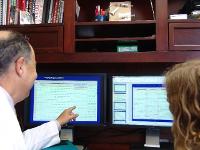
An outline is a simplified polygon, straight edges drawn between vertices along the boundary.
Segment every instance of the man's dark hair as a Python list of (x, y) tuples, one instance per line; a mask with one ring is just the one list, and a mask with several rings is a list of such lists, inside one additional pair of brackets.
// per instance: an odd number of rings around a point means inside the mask
[(26, 59), (24, 60), (27, 61), (30, 59), (31, 49), (29, 42), (27, 41), (23, 35), (17, 32), (11, 31), (7, 31), (9, 32), (9, 36), (5, 38), (0, 36), (0, 75), (1, 75), (5, 72), (6, 72), (9, 67), (11, 63), (21, 56), (22, 56)]

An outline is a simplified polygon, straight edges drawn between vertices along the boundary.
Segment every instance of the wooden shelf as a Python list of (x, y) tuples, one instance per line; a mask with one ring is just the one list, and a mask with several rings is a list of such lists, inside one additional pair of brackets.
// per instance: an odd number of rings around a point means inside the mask
[(75, 52), (108, 52), (116, 52), (117, 50), (117, 46), (119, 45), (118, 41), (123, 41), (129, 43), (129, 45), (131, 41), (138, 41), (137, 45), (140, 52), (148, 51), (145, 49), (149, 49), (152, 51), (156, 49), (156, 21), (154, 20), (136, 20), (134, 21), (113, 21), (97, 22), (91, 21), (93, 22), (76, 22), (76, 35), (74, 40), (75, 42)]
[(90, 42), (95, 41), (122, 41), (137, 40), (155, 40), (155, 36), (151, 36), (149, 37), (128, 37), (114, 38), (92, 38), (78, 39), (74, 40), (77, 42), (87, 42), (92, 41)]
[(200, 58), (200, 53), (196, 51), (190, 52), (192, 51), (181, 51), (157, 52), (153, 51), (151, 52), (142, 52), (130, 53), (126, 52), (122, 53), (112, 52), (99, 52), (101, 53), (95, 52), (91, 52), (64, 54), (66, 55), (55, 53), (57, 54), (48, 53), (50, 54), (41, 54), (36, 56), (37, 62), (40, 63), (151, 63), (161, 63), (178, 62), (182, 62), (186, 60), (196, 58)]
[(200, 20), (196, 19), (187, 19), (173, 20), (169, 19), (168, 22), (171, 23), (200, 23)]
[(12, 28), (12, 27), (16, 28), (31, 27), (51, 27), (64, 26), (64, 24), (58, 23), (60, 24), (56, 23), (49, 23), (47, 24), (31, 24), (17, 25), (1, 25), (0, 28)]
[(76, 22), (75, 25), (77, 26), (81, 26), (96, 25), (124, 25), (128, 24), (126, 25), (137, 24), (154, 24), (157, 22), (154, 20), (136, 20), (134, 21), (109, 21), (97, 22), (91, 21), (93, 22)]

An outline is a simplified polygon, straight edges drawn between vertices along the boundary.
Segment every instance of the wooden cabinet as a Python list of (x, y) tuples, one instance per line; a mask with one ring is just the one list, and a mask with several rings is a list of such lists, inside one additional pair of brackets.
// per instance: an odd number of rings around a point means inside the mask
[[(70, 53), (67, 60), (63, 60), (64, 62), (91, 63), (124, 63), (147, 62), (181, 62), (193, 58), (198, 58), (200, 55), (198, 51), (191, 51), (196, 46), (188, 47), (188, 51), (170, 51), (173, 44), (171, 36), (172, 32), (171, 27), (169, 30), (169, 24), (177, 23), (178, 21), (173, 22), (168, 19), (170, 14), (178, 13), (178, 12), (183, 6), (186, 2), (186, 0), (161, 0), (153, 0), (153, 5), (155, 13), (155, 21), (152, 15), (151, 7), (149, 1), (140, 0), (132, 1), (135, 17), (132, 21), (128, 22), (94, 22), (94, 10), (96, 5), (100, 5), (103, 9), (104, 8), (108, 7), (110, 1), (87, 0), (86, 2), (78, 0), (78, 2), (81, 8), (79, 19), (75, 19), (75, 5), (73, 0), (68, 0), (72, 7), (71, 6), (72, 12), (67, 11), (67, 17), (68, 22), (65, 23), (64, 26), (71, 27), (72, 30), (70, 34), (65, 34), (64, 44), (64, 48), (65, 53)], [(116, 52), (116, 46), (119, 40), (137, 40), (142, 48), (136, 53), (120, 53)], [(176, 36), (181, 36), (182, 33), (177, 33)], [(47, 56), (43, 56), (42, 59), (45, 60)], [(71, 45), (68, 41), (70, 36)], [(185, 20), (181, 23), (187, 22), (189, 21)], [(72, 19), (68, 18), (73, 15)], [(188, 44), (192, 45), (195, 43), (190, 43)], [(196, 41), (198, 39), (193, 37)]]
[[(156, 20), (154, 20), (153, 13), (151, 7), (150, 1), (147, 2), (144, 0), (131, 1), (132, 5), (133, 5), (132, 10), (132, 15), (136, 14), (131, 21), (95, 21), (95, 6), (99, 5), (104, 10), (109, 8), (110, 1), (101, 2), (97, 1), (91, 0), (87, 3), (83, 2), (85, 1), (78, 0), (78, 5), (79, 3), (81, 9), (80, 14), (75, 23), (75, 52), (117, 52), (117, 47), (121, 44), (127, 45), (129, 46), (133, 45), (137, 47), (139, 52), (148, 52), (156, 50)], [(153, 0), (153, 7), (155, 10), (155, 1)]]
[[(198, 55), (200, 48), (200, 42), (199, 38), (200, 32), (200, 21), (197, 19), (188, 19), (186, 20), (168, 20), (169, 30), (169, 51), (189, 52), (189, 55), (193, 53), (193, 54), (196, 53), (198, 58), (199, 55)], [(172, 0), (168, 0), (168, 11), (169, 15), (178, 13), (187, 1), (185, 0), (178, 0), (174, 1)]]
[(75, 50), (77, 52), (117, 52), (117, 46), (121, 45), (126, 46), (131, 46), (133, 45), (139, 47), (137, 48), (139, 52), (146, 52), (155, 51), (156, 49), (156, 37), (155, 33), (156, 29), (155, 22), (154, 20), (144, 20), (146, 21), (142, 21), (120, 22), (76, 22), (76, 29)]
[[(170, 14), (177, 13), (183, 6), (186, 0), (152, 0), (155, 13), (155, 20), (151, 8), (150, 1), (140, 0), (131, 0), (135, 14), (135, 18), (130, 21), (111, 22), (107, 21), (101, 22), (95, 22), (94, 14), (95, 6), (100, 5), (104, 9), (108, 8), (110, 1), (89, 0), (85, 1), (78, 0), (78, 4), (80, 5), (80, 14), (78, 18), (75, 17), (75, 0), (66, 0), (65, 6), (70, 9), (65, 10), (64, 35), (64, 49), (65, 55), (57, 57), (60, 59), (53, 58), (46, 55), (38, 56), (38, 59), (43, 60), (43, 62), (48, 62), (49, 60), (58, 62), (75, 63), (125, 63), (148, 62), (180, 62), (188, 59), (200, 57), (200, 53), (197, 51), (170, 51), (172, 43), (169, 37), (169, 32), (171, 35), (171, 28), (169, 29), (170, 20), (168, 19)], [(138, 43), (138, 52), (132, 52), (120, 53), (116, 51), (119, 41), (127, 41), (130, 40), (136, 40)], [(192, 50), (190, 46), (188, 49)]]
[[(142, 0), (130, 0), (133, 6), (132, 10), (135, 15), (132, 19), (132, 21), (115, 21), (111, 22), (107, 21), (100, 22), (96, 22), (94, 16), (95, 8), (98, 4), (104, 9), (108, 8), (110, 2), (114, 2), (114, 0), (110, 1), (88, 0), (85, 1), (77, 0), (80, 7), (80, 14), (77, 18), (75, 14), (76, 6), (76, 1), (72, 0), (65, 0), (64, 7), (64, 19), (63, 24), (47, 24), (15, 26), (1, 26), (0, 29), (13, 29), (23, 33), (29, 38), (31, 43), (36, 50), (38, 62), (45, 63), (115, 63), (158, 62), (180, 62), (188, 59), (200, 57), (200, 50), (198, 37), (199, 37), (199, 21), (190, 21), (186, 20), (180, 21), (172, 21), (168, 19), (170, 14), (178, 13), (178, 11), (182, 8), (186, 1), (187, 0), (152, 0), (155, 13), (155, 17), (153, 17), (152, 7), (151, 6), (150, 1)], [(117, 47), (121, 41), (137, 41), (136, 44), (138, 47), (138, 52), (125, 52), (123, 53), (117, 52)]]
[[(120, 42), (126, 41), (136, 41), (136, 45), (138, 48), (138, 52), (155, 52), (161, 50), (167, 51), (167, 47), (158, 45), (162, 43), (167, 39), (166, 37), (162, 39), (157, 43), (157, 38), (161, 38), (161, 32), (160, 27), (156, 24), (164, 18), (159, 17), (162, 7), (167, 1), (161, 2), (157, 0), (152, 0), (153, 4), (152, 8), (150, 1), (140, 0), (131, 0), (132, 6), (132, 14), (136, 15), (134, 16), (131, 21), (109, 21), (95, 22), (95, 15), (94, 17), (95, 6), (100, 5), (100, 7), (104, 9), (108, 9), (110, 1), (99, 2), (98, 0), (88, 0), (88, 2), (78, 0), (78, 5), (79, 4), (81, 9), (79, 17), (75, 21), (75, 37), (74, 41), (75, 45), (73, 50), (75, 53), (84, 52), (95, 52), (101, 54), (102, 52), (106, 52), (117, 53), (117, 46), (120, 45)], [(134, 53), (130, 53), (130, 55), (134, 55)], [(166, 12), (167, 9), (163, 10)], [(155, 11), (155, 14), (152, 12)]]
[(169, 25), (169, 49), (172, 50), (186, 50), (190, 51), (195, 50), (200, 50), (200, 39), (199, 41), (200, 33), (200, 22), (196, 21), (197, 22), (193, 21), (188, 22), (184, 21), (185, 22), (174, 22), (176, 23), (170, 22)]
[(26, 25), (22, 27), (23, 26), (7, 26), (3, 29), (12, 30), (14, 30), (24, 34), (29, 41), (33, 47), (35, 51), (38, 55), (42, 53), (63, 53), (63, 26), (61, 25), (54, 25), (48, 24), (50, 25)]

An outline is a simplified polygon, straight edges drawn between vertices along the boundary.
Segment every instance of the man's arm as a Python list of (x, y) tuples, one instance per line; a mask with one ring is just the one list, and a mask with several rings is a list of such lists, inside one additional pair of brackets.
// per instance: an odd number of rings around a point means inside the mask
[(73, 113), (72, 111), (76, 108), (75, 107), (71, 107), (69, 108), (64, 110), (59, 116), (56, 120), (49, 122), (37, 127), (27, 130), (23, 133), (24, 135), (25, 141), (27, 148), (27, 150), (39, 150), (56, 144), (60, 142), (59, 133), (59, 131), (62, 125), (66, 124), (70, 121), (75, 119), (78, 115)]

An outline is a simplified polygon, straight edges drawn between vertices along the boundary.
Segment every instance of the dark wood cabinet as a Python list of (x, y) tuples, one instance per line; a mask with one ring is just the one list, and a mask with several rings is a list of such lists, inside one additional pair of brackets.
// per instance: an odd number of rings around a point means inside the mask
[(169, 50), (184, 50), (189, 51), (196, 50), (200, 50), (200, 39), (199, 41), (200, 33), (200, 22), (198, 21), (192, 21), (188, 22), (184, 21), (185, 22), (174, 22), (176, 23), (170, 22), (169, 25)]
[[(188, 19), (186, 20), (168, 20), (169, 30), (169, 51), (182, 51), (189, 52), (189, 54), (196, 53), (197, 51), (197, 55), (200, 48), (200, 41), (198, 37), (199, 37), (200, 31), (200, 21), (197, 19)], [(178, 13), (187, 1), (185, 0), (178, 0), (174, 1), (172, 0), (168, 0), (168, 11), (169, 15), (172, 14)], [(199, 54), (197, 57), (198, 58)]]
[[(80, 0), (78, 0), (78, 5), (79, 3), (81, 9), (80, 14), (75, 23), (75, 47), (74, 51), (77, 52), (117, 52), (117, 47), (121, 43), (125, 41), (125, 46), (129, 41), (130, 45), (136, 45), (139, 52), (151, 52), (156, 50), (156, 21), (153, 16), (153, 11), (152, 13), (150, 1), (141, 0), (137, 1), (131, 1), (133, 6), (132, 9), (132, 14), (136, 17), (132, 17), (132, 21), (95, 21), (95, 16), (94, 14), (95, 6), (99, 5), (104, 10), (109, 8), (110, 1), (100, 2), (96, 0), (91, 0), (86, 3)], [(155, 0), (153, 0), (153, 7), (155, 10)], [(136, 44), (130, 42), (135, 40)]]
[(33, 47), (37, 55), (39, 55), (42, 53), (63, 53), (63, 26), (61, 25), (47, 24), (49, 25), (24, 25), (23, 27), (21, 26), (7, 26), (3, 29), (12, 30), (14, 30), (19, 32), (23, 34), (29, 41)]
[[(37, 56), (38, 61), (42, 63), (116, 63), (134, 63), (141, 62), (139, 63), (148, 62), (180, 62), (194, 58), (199, 58), (200, 54), (198, 44), (198, 33), (196, 33), (198, 21), (181, 20), (181, 26), (177, 25), (180, 21), (178, 20), (173, 21), (168, 19), (170, 14), (178, 13), (187, 0), (153, 0), (153, 6), (155, 13), (155, 20), (151, 8), (150, 1), (140, 0), (132, 1), (135, 18), (129, 21), (108, 22), (110, 21), (98, 22), (94, 21), (94, 14), (95, 6), (99, 5), (104, 9), (108, 7), (110, 1), (89, 0), (85, 1), (78, 0), (80, 7), (80, 14), (78, 18), (75, 15), (75, 0), (66, 0), (65, 3), (64, 17), (63, 34), (63, 54), (58, 53), (53, 56), (46, 53), (41, 54)], [(127, 41), (130, 40), (134, 40), (138, 41), (138, 52), (125, 52), (121, 53), (116, 50), (119, 41)], [(187, 46), (181, 45), (173, 42), (178, 42), (187, 43)], [(188, 33), (191, 38), (187, 40), (186, 36), (184, 35)], [(192, 36), (194, 31), (196, 36)], [(181, 50), (187, 50), (185, 51), (179, 51)]]
[[(110, 21), (98, 22), (95, 21), (94, 14), (95, 6), (100, 5), (103, 9), (108, 8), (110, 1), (89, 0), (85, 1), (78, 0), (80, 7), (80, 14), (78, 18), (75, 15), (75, 0), (67, 0), (65, 4), (64, 31), (64, 55), (56, 54), (55, 57), (45, 54), (38, 56), (39, 61), (46, 63), (52, 62), (61, 63), (116, 63), (159, 62), (181, 62), (187, 60), (187, 59), (198, 58), (200, 55), (199, 51), (190, 51), (193, 50), (199, 50), (198, 45), (194, 46), (195, 43), (198, 44), (198, 38), (194, 37), (187, 41), (188, 44), (187, 49), (188, 51), (170, 51), (173, 50), (177, 50), (177, 47), (172, 49), (173, 42), (172, 38), (173, 32), (172, 25), (179, 21), (172, 21), (168, 19), (170, 14), (177, 13), (182, 8), (186, 1), (187, 0), (175, 0), (177, 1), (169, 0), (152, 0), (155, 13), (155, 20), (151, 8), (150, 1), (141, 0), (131, 1), (133, 6), (133, 10), (135, 14), (135, 18), (130, 21), (108, 22)], [(128, 52), (122, 53), (116, 51), (119, 41), (127, 41), (130, 40), (134, 40), (138, 41), (138, 52)], [(176, 38), (183, 37), (184, 33), (188, 32), (188, 30), (183, 32), (183, 28), (182, 31), (174, 32)], [(187, 29), (194, 28), (193, 22), (190, 23), (186, 20), (181, 23), (187, 23)], [(197, 33), (194, 35), (198, 36)], [(190, 34), (192, 35), (191, 30)]]
[[(97, 22), (95, 21), (94, 14), (95, 6), (99, 5), (104, 9), (108, 8), (111, 1), (88, 0), (84, 1), (78, 0), (78, 4), (80, 5), (80, 14), (77, 18), (75, 14), (76, 6), (76, 1), (72, 0), (65, 0), (64, 8), (64, 19), (63, 24), (45, 24), (33, 25), (1, 26), (0, 29), (13, 29), (23, 33), (29, 38), (31, 43), (35, 49), (37, 55), (36, 57), (39, 63), (115, 63), (160, 62), (181, 62), (193, 58), (198, 58), (200, 55), (200, 49), (198, 37), (199, 37), (199, 26), (200, 22), (184, 20), (180, 21), (173, 21), (168, 19), (170, 14), (178, 13), (186, 2), (186, 0), (152, 0), (155, 13), (155, 19), (153, 16), (152, 9), (150, 1), (142, 0), (131, 0), (133, 6), (132, 10), (135, 16), (131, 21), (116, 21), (108, 22), (110, 21)], [(137, 41), (138, 52), (117, 52), (117, 47), (121, 41)]]

